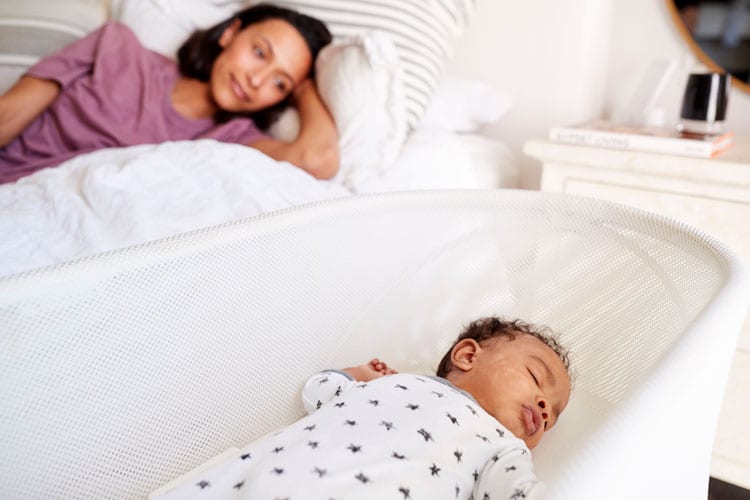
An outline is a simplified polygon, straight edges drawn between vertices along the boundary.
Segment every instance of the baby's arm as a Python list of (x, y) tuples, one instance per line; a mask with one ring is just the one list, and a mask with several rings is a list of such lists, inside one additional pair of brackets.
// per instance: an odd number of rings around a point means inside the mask
[(479, 499), (486, 498), (516, 500), (522, 499), (527, 500), (545, 498), (546, 489), (543, 483), (537, 479), (534, 471), (530, 453), (526, 447), (517, 447), (497, 455), (487, 462), (474, 488), (474, 498)]
[(323, 405), (352, 387), (358, 382), (365, 382), (380, 377), (396, 373), (396, 371), (390, 368), (383, 362), (375, 358), (366, 364), (341, 370), (330, 370), (321, 372), (308, 379), (302, 391), (302, 400), (306, 411), (311, 414)]
[(356, 381), (367, 381), (387, 375), (398, 373), (393, 368), (388, 367), (386, 363), (381, 361), (377, 358), (373, 358), (369, 363), (354, 367), (344, 369), (344, 371), (353, 377)]
[(308, 414), (312, 414), (323, 405), (344, 392), (356, 384), (356, 380), (349, 374), (343, 371), (335, 370), (321, 372), (311, 377), (306, 383), (302, 392), (302, 399), (304, 407)]

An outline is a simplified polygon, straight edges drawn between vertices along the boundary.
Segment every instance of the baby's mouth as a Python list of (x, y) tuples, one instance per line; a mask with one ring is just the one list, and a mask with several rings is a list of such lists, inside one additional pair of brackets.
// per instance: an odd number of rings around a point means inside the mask
[(523, 405), (522, 416), (524, 424), (524, 429), (527, 436), (532, 436), (537, 433), (541, 425), (541, 415), (539, 411), (528, 405)]

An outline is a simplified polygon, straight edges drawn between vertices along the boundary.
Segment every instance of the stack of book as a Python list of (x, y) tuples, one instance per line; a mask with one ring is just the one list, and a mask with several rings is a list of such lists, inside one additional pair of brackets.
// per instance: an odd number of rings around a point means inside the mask
[(553, 127), (549, 133), (549, 139), (557, 142), (616, 149), (660, 153), (676, 155), (711, 158), (730, 147), (733, 142), (733, 133), (729, 132), (719, 135), (700, 135), (663, 128), (645, 127), (614, 123), (600, 120), (595, 120), (578, 125), (566, 127)]

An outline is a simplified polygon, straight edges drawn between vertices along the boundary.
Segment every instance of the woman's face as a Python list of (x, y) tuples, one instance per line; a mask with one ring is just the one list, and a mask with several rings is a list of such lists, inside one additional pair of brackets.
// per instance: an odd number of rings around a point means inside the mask
[(213, 99), (221, 109), (231, 112), (255, 112), (277, 104), (290, 94), (295, 87), (309, 75), (312, 63), (312, 55), (303, 38), (293, 26), (285, 21), (277, 19), (271, 19), (250, 25), (242, 30), (238, 19), (220, 36), (219, 44), (223, 49), (215, 61), (211, 72), (210, 89)]

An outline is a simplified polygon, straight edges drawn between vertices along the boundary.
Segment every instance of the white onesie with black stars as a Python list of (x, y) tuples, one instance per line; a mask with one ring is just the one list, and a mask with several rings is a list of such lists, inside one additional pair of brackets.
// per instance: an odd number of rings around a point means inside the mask
[(203, 499), (229, 498), (261, 500), (436, 500), (440, 499), (515, 500), (543, 497), (543, 486), (534, 475), (530, 452), (524, 442), (513, 435), (478, 405), (473, 397), (441, 378), (401, 374), (386, 376), (367, 382), (356, 382), (346, 372), (324, 371), (310, 378), (303, 389), (303, 402), (309, 415), (278, 432), (264, 437), (241, 450), (236, 456), (213, 466), (193, 480), (180, 484), (158, 499), (190, 498)]

